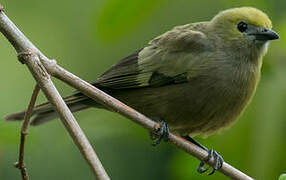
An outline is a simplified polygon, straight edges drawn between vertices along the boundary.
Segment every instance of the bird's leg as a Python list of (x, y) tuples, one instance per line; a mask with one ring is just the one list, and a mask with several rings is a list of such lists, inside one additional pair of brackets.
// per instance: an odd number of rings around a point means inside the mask
[(184, 138), (190, 142), (191, 142), (204, 150), (208, 152), (208, 158), (205, 160), (201, 161), (199, 165), (197, 170), (199, 173), (203, 173), (207, 171), (209, 168), (204, 169), (205, 162), (208, 162), (213, 157), (215, 159), (215, 163), (213, 167), (213, 170), (208, 174), (211, 175), (214, 173), (214, 172), (222, 167), (224, 161), (222, 157), (215, 151), (213, 149), (209, 150), (204, 146), (202, 145), (198, 142), (192, 138), (188, 136), (184, 136)]
[(154, 132), (150, 132), (150, 137), (152, 141), (153, 139), (153, 141), (152, 145), (155, 146), (159, 145), (162, 139), (164, 139), (164, 141), (168, 141), (169, 139), (169, 135), (170, 131), (168, 126), (166, 122), (163, 120), (159, 118), (155, 117), (156, 118), (152, 118), (152, 119), (160, 124), (160, 127), (158, 131)]

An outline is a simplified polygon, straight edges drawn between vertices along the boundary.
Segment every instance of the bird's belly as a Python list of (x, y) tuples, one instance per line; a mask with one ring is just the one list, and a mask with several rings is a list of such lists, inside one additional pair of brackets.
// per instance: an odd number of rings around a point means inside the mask
[[(150, 87), (124, 91), (117, 94), (115, 92), (114, 96), (145, 115), (151, 118), (155, 117), (163, 119), (169, 124), (171, 131), (172, 131), (181, 135), (207, 135), (229, 126), (234, 122), (244, 109), (248, 103), (255, 89), (256, 88), (249, 88), (238, 90), (236, 88), (235, 92), (231, 92), (218, 84), (206, 86), (205, 83), (196, 82), (186, 83), (154, 88)], [(192, 85), (196, 83), (196, 87)]]
[[(201, 135), (206, 136), (223, 129), (230, 127), (244, 110), (248, 104), (255, 90), (255, 86), (245, 86), (242, 88), (233, 90), (225, 88), (224, 86), (219, 83), (215, 85), (203, 88), (197, 87), (192, 87), (189, 92), (193, 92), (193, 95), (187, 95), (183, 96), (184, 103), (177, 103), (182, 105), (177, 107), (177, 113), (176, 117), (171, 117), (175, 119), (168, 119), (170, 125), (172, 130), (177, 133), (183, 135), (188, 135), (192, 136)], [(174, 105), (171, 109), (175, 108)]]

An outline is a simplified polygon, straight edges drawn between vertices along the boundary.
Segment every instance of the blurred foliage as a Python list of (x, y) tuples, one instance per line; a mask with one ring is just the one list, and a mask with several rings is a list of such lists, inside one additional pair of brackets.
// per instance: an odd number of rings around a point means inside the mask
[(286, 174), (282, 174), (279, 178), (279, 180), (286, 180)]
[(148, 17), (153, 10), (158, 8), (165, 0), (125, 0), (123, 4), (121, 0), (109, 0), (103, 7), (101, 11), (99, 16), (96, 15), (95, 19), (96, 24), (95, 28), (98, 36), (107, 40), (112, 40), (119, 37), (133, 32), (134, 28), (140, 24)]
[[(286, 0), (243, 0), (239, 1), (219, 0), (207, 0), (203, 1), (187, 0), (105, 0), (97, 1), (87, 0), (82, 2), (65, 0), (59, 1), (54, 0), (46, 1), (28, 0), (24, 1), (12, 0), (1, 0), (8, 15), (33, 42), (49, 57), (57, 59), (58, 63), (75, 74), (87, 80), (92, 81), (117, 61), (137, 49), (144, 47), (151, 39), (177, 25), (200, 21), (208, 20), (219, 11), (229, 8), (243, 6), (253, 6), (265, 11), (273, 19), (274, 29), (282, 36), (279, 41), (272, 42), (268, 54), (264, 60), (263, 73), (261, 81), (254, 99), (240, 119), (231, 129), (204, 139), (197, 138), (203, 144), (218, 151), (227, 162), (257, 179), (277, 179), (281, 173), (286, 171), (285, 141), (286, 137), (286, 70), (286, 55), (285, 51), (286, 43)], [(227, 179), (219, 172), (211, 176), (199, 175), (196, 171), (198, 160), (167, 143), (163, 143), (157, 148), (151, 147), (148, 133), (140, 127), (119, 115), (102, 110), (90, 109), (84, 112), (77, 113), (76, 117), (89, 138), (107, 171), (113, 179), (204, 179)], [(51, 122), (39, 127), (31, 127), (27, 143), (25, 161), (32, 179), (93, 179), (92, 173), (61, 124), (59, 120)], [(0, 50), (2, 62), (0, 69), (1, 88), (0, 101), (0, 117), (12, 112), (24, 109), (27, 105), (35, 83), (26, 67), (16, 61), (16, 53), (6, 39), (1, 34), (0, 39)], [(17, 159), (20, 123), (16, 123), (0, 121), (0, 179), (20, 179), (20, 174), (12, 165)], [(72, 89), (55, 79), (55, 84), (63, 95), (70, 93)], [(45, 98), (41, 96), (38, 101), (43, 102)]]

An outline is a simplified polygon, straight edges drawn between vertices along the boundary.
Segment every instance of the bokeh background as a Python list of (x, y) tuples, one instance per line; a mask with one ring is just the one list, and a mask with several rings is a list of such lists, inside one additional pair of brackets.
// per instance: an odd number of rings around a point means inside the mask
[[(57, 59), (58, 63), (75, 74), (88, 81), (93, 81), (113, 64), (120, 59), (147, 44), (149, 40), (177, 25), (208, 20), (221, 10), (233, 7), (246, 6), (253, 6), (263, 10), (270, 16), (273, 21), (274, 28), (281, 36), (280, 40), (272, 42), (268, 53), (264, 60), (263, 73), (262, 78), (253, 101), (239, 120), (231, 129), (205, 139), (197, 138), (200, 142), (222, 154), (227, 162), (257, 179), (277, 179), (279, 175), (286, 172), (286, 69), (286, 10), (286, 0), (278, 0), (233, 1), (225, 0), (123, 0), (86, 0), (82, 1), (58, 0), (41, 1), (35, 0), (2, 0), (0, 3), (4, 5), (7, 14), (18, 26), (47, 56)], [(152, 148), (147, 131), (143, 129), (120, 115), (97, 109), (90, 109), (84, 112), (77, 113), (76, 117), (87, 135), (112, 179), (122, 180), (133, 179), (178, 179), (182, 180), (193, 179), (227, 179), (220, 173), (216, 173), (212, 176), (200, 175), (196, 172), (198, 160), (167, 143), (163, 143), (158, 147)], [(35, 83), (27, 68), (17, 61), (15, 51), (5, 38), (0, 34), (0, 56), (1, 60), (0, 73), (0, 118), (0, 179), (20, 179), (20, 173), (12, 166), (17, 158), (19, 139), (20, 123), (6, 122), (2, 120), (4, 115), (23, 109), (27, 106)], [(60, 122), (57, 120), (38, 127), (31, 127), (26, 147), (25, 161), (28, 168), (31, 179), (93, 179), (92, 173)], [(54, 80), (62, 95), (66, 95), (74, 90), (61, 82)], [(45, 102), (45, 97), (41, 94), (38, 102)]]

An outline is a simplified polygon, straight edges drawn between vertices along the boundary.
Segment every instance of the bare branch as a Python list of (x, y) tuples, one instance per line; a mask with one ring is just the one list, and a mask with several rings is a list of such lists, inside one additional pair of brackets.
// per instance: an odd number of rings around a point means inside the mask
[[(145, 116), (126, 105), (90, 84), (81, 79), (57, 65), (55, 69), (49, 69), (48, 71), (53, 73), (52, 75), (61, 80), (80, 91), (87, 96), (95, 100), (95, 101), (104, 105), (110, 109), (124, 116), (145, 128), (151, 131), (157, 131), (160, 126), (158, 123), (156, 123)], [(170, 133), (169, 141), (175, 145), (186, 152), (192, 155), (200, 160), (204, 160), (208, 158), (208, 153), (197, 146), (174, 134)], [(224, 161), (222, 168), (218, 170), (229, 177), (233, 179), (244, 180), (252, 180), (252, 178), (235, 168), (225, 162)], [(214, 165), (214, 160), (213, 158), (207, 163), (212, 166)], [(43, 61), (47, 61), (44, 58)]]
[(24, 36), (17, 28), (8, 18), (2, 10), (0, 13), (0, 30), (7, 38), (15, 48), (19, 54), (19, 59), (21, 62), (26, 64), (44, 93), (47, 98), (53, 106), (55, 110), (59, 114), (60, 118), (80, 151), (88, 163), (97, 179), (103, 180), (110, 179), (104, 169), (96, 154), (93, 149), (88, 140), (83, 132), (69, 109), (62, 98), (52, 82), (50, 76), (41, 62), (38, 56), (38, 50), (33, 46), (31, 42), (26, 39), (20, 39)]
[[(161, 126), (154, 122), (145, 116), (124, 104), (88, 83), (79, 78), (58, 65), (53, 61), (50, 60), (39, 51), (16, 27), (2, 12), (0, 15), (0, 30), (7, 38), (15, 48), (18, 52), (24, 49), (34, 49), (38, 53), (43, 64), (49, 73), (59, 79), (65, 82), (71, 86), (77, 89), (87, 96), (104, 105), (108, 108), (132, 120), (138, 124), (151, 131), (156, 131)], [(179, 148), (201, 160), (207, 159), (208, 153), (195, 145), (174, 134), (170, 134), (170, 142), (177, 146)], [(229, 177), (233, 179), (244, 180), (251, 180), (253, 179), (225, 162), (224, 161), (222, 168), (218, 170)], [(209, 166), (214, 164), (214, 159), (212, 159), (208, 162)]]
[(13, 165), (20, 170), (21, 174), (23, 180), (29, 180), (28, 171), (27, 173), (27, 168), (25, 167), (24, 160), (25, 141), (26, 134), (27, 135), (28, 135), (28, 131), (29, 121), (32, 114), (33, 109), (38, 95), (40, 88), (36, 83), (31, 99), (24, 117), (24, 120), (22, 125), (20, 138), (19, 157), (18, 162), (17, 162)]

